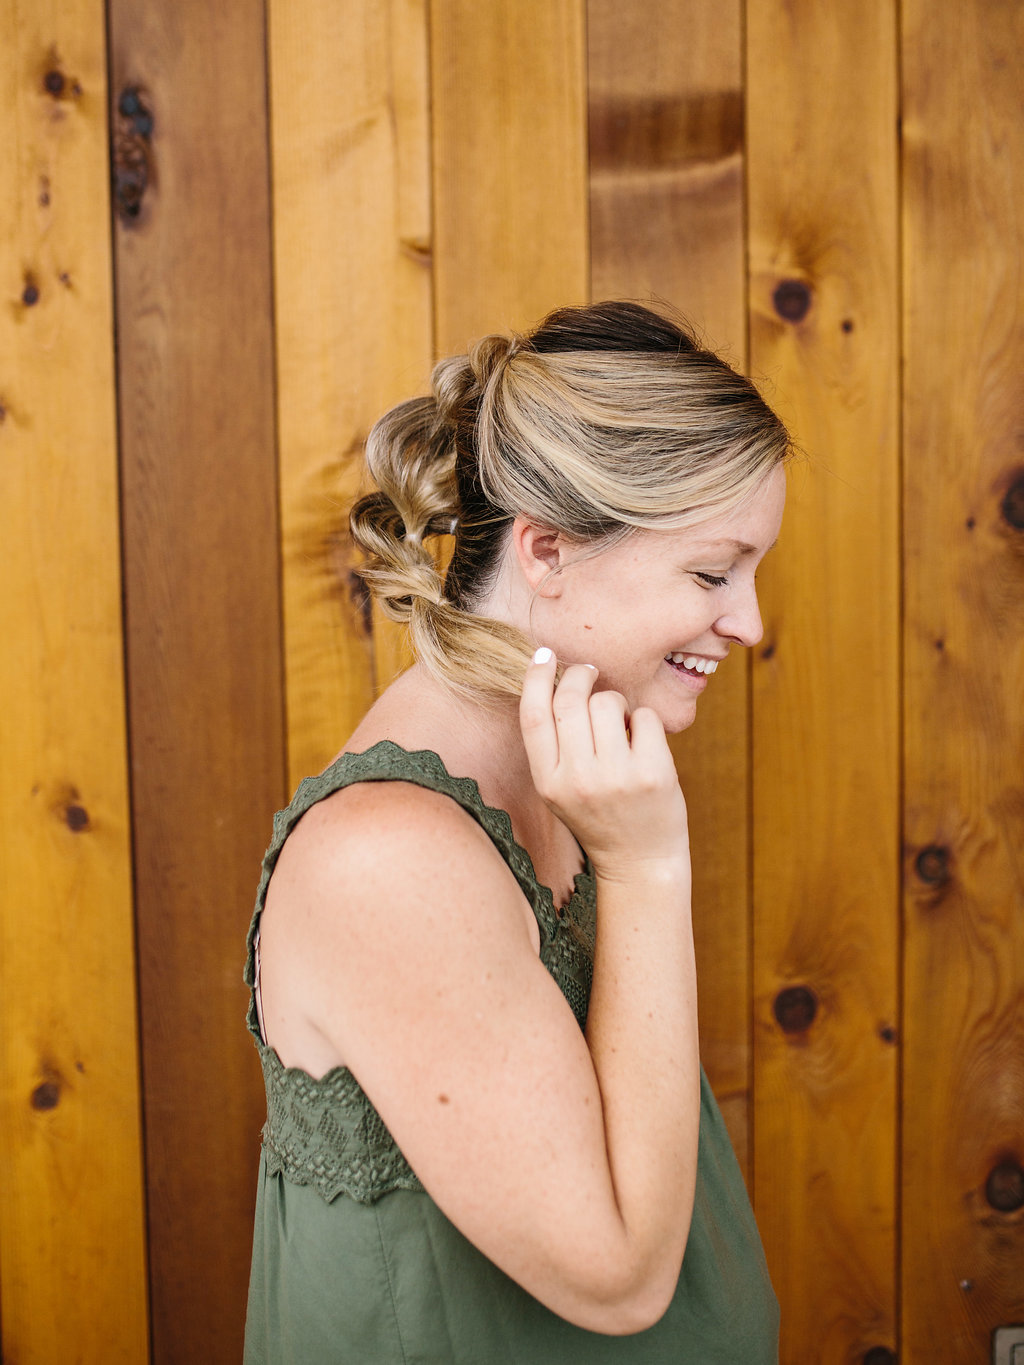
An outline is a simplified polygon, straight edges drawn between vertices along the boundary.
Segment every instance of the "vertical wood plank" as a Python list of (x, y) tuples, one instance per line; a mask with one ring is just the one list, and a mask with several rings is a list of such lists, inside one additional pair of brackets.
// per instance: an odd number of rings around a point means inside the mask
[(439, 355), (464, 351), (469, 342), (489, 332), (528, 327), (554, 307), (586, 301), (589, 288), (587, 222), (585, 48), (583, 0), (497, 0), (482, 6), (474, 0), (431, 0), (431, 41), (435, 250), (436, 347)]
[(906, 901), (902, 1284), (904, 1361), (909, 1365), (940, 1359), (954, 1365), (988, 1358), (993, 1328), (1024, 1320), (1024, 714), (1024, 322), (1024, 126), (1021, 119), (1019, 56), (1024, 40), (1024, 10), (1008, 0), (936, 8), (911, 0), (903, 8), (906, 608), (905, 651), (905, 875)]
[[(739, 367), (744, 364), (746, 339), (741, 10), (739, 0), (655, 0), (641, 9), (610, 0), (588, 0), (591, 273), (593, 297), (655, 298), (677, 308)], [(747, 1165), (750, 1049), (749, 1036), (749, 673), (747, 656), (735, 655), (701, 701), (698, 724), (672, 742), (689, 807), (693, 843), (695, 928), (700, 984), (702, 1057), (743, 1167)]]
[(129, 687), (155, 1362), (239, 1360), (252, 1235), (252, 1206), (264, 1103), (259, 1069), (244, 1026), (243, 943), (271, 813), (285, 798), (273, 397), (271, 264), (263, 6), (109, 0), (118, 203), (116, 266)]
[[(347, 511), (364, 486), (363, 445), (370, 425), (389, 405), (427, 389), (432, 357), (431, 246), (426, 0), (362, 1), (339, 6), (331, 0), (270, 0), (269, 17), (274, 203), (276, 332), (290, 786), (323, 767), (342, 744), (375, 695), (408, 661), (398, 630), (379, 616), (371, 622), (347, 529)], [(309, 89), (318, 91), (316, 119), (310, 119)]]
[(681, 311), (715, 347), (728, 347), (735, 362), (742, 365), (745, 346), (745, 251), (743, 213), (743, 160), (742, 17), (740, 0), (652, 0), (643, 6), (625, 6), (612, 0), (588, 0), (588, 54), (591, 276), (593, 297), (660, 298)]
[(870, 1349), (895, 1349), (895, 1197), (898, 914), (898, 382), (896, 148), (896, 23), (892, 0), (828, 8), (806, 0), (761, 0), (747, 9), (747, 79), (752, 369), (777, 383), (779, 406), (810, 458), (793, 470), (783, 542), (763, 570), (766, 636), (755, 653), (753, 694), (755, 1111), (754, 1142), (755, 1203), (782, 1311), (783, 1361), (859, 1362)]
[(19, 1365), (48, 1365), (57, 1360), (142, 1365), (148, 1350), (145, 1246), (123, 674), (106, 119), (105, 22), (100, 0), (61, 4), (7, 0), (0, 8), (0, 281), (0, 541), (4, 548), (4, 590), (0, 597), (0, 989), (0, 1152), (4, 1190), (0, 1205), (3, 1358)]

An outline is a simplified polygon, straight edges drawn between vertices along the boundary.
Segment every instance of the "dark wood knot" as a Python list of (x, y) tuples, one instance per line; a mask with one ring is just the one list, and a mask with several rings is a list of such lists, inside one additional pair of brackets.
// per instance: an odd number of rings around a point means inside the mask
[(147, 108), (140, 87), (128, 86), (122, 92), (118, 101), (118, 111), (124, 119), (129, 120), (135, 133), (147, 140), (151, 137), (153, 129), (153, 116), (151, 110)]
[(43, 83), (46, 92), (58, 99), (63, 93), (65, 88), (65, 78), (62, 72), (57, 69), (53, 69), (46, 72)]
[(801, 322), (807, 314), (811, 306), (812, 296), (811, 290), (807, 284), (798, 279), (784, 279), (776, 287), (772, 295), (774, 307), (781, 318), (791, 322)]
[(1018, 1162), (1012, 1159), (1006, 1159), (993, 1168), (985, 1183), (985, 1197), (990, 1206), (999, 1212), (1008, 1213), (1014, 1212), (1024, 1206), (1024, 1172)]
[(152, 179), (151, 152), (151, 139), (154, 127), (154, 118), (139, 87), (129, 86), (123, 90), (118, 100), (117, 109), (120, 119), (114, 133), (112, 163), (115, 207), (119, 218), (124, 222), (137, 218), (141, 212), (143, 197)]
[(918, 877), (928, 885), (940, 886), (950, 879), (950, 862), (948, 849), (938, 845), (928, 845), (920, 851), (915, 861), (915, 867)]
[(818, 1010), (818, 998), (813, 990), (805, 986), (791, 986), (780, 991), (776, 997), (773, 1006), (773, 1013), (781, 1029), (787, 1033), (797, 1033), (806, 1031), (814, 1021)]
[(67, 806), (64, 811), (65, 822), (72, 832), (77, 833), (87, 829), (89, 825), (89, 816), (85, 808), (78, 804), (72, 803)]
[(1020, 474), (1011, 484), (1003, 500), (1001, 510), (1005, 521), (1015, 530), (1024, 530), (1024, 474)]
[(877, 1345), (869, 1348), (862, 1357), (862, 1365), (896, 1365), (898, 1355), (890, 1348), (885, 1346)]
[(35, 306), (38, 302), (40, 297), (40, 293), (37, 285), (30, 277), (25, 283), (22, 294), (22, 303), (27, 307)]
[(30, 1101), (33, 1108), (38, 1111), (48, 1111), (57, 1107), (60, 1097), (60, 1087), (58, 1081), (48, 1080), (38, 1084), (32, 1092)]

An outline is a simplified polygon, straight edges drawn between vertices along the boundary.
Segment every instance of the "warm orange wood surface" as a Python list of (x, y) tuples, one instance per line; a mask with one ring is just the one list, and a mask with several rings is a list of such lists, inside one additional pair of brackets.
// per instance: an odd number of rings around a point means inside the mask
[[(272, 811), (285, 799), (274, 427), (270, 224), (264, 27), (259, 7), (213, 7), (200, 0), (162, 7), (115, 0), (110, 4), (113, 100), (117, 111), (128, 88), (152, 114), (149, 154), (153, 171), (137, 217), (117, 221), (115, 240), (126, 600), (140, 995), (143, 1035), (154, 1361), (159, 1365), (240, 1359), (263, 1100), (260, 1068), (245, 1029), (244, 940)], [(138, 117), (114, 113), (119, 137), (143, 136)]]
[(1024, 445), (1021, 404), (1024, 369), (1024, 292), (1020, 245), (1024, 214), (1024, 132), (1018, 54), (1024, 44), (1024, 12), (1016, 3), (975, 3), (939, 9), (913, 1), (904, 7), (904, 317), (905, 321), (904, 516), (906, 556), (905, 855), (906, 921), (902, 1154), (902, 1301), (905, 1365), (987, 1361), (994, 1327), (1024, 1320), (1024, 745)]
[(892, 0), (827, 9), (812, 0), (771, 0), (747, 11), (747, 78), (751, 372), (770, 377), (781, 410), (808, 456), (793, 466), (787, 517), (778, 551), (762, 569), (766, 635), (754, 656), (753, 720), (754, 922), (754, 1191), (770, 1266), (781, 1305), (783, 1359), (836, 1365), (895, 1348), (895, 1245), (899, 779), (899, 501), (896, 14)]
[(438, 355), (464, 351), (471, 341), (489, 332), (529, 327), (555, 306), (586, 301), (589, 289), (587, 223), (585, 0), (499, 0), (483, 6), (475, 0), (431, 0), (431, 100), (433, 131), (435, 345)]
[(92, 0), (62, 4), (27, 2), (0, 6), (0, 281), (0, 531), (5, 579), (0, 600), (0, 1077), (0, 1312), (3, 1360), (23, 1365), (76, 1361), (86, 1365), (141, 1365), (147, 1353), (146, 1273), (122, 642), (106, 121), (106, 61), (103, 5)]
[(400, 632), (365, 609), (346, 528), (368, 425), (394, 400), (425, 391), (432, 362), (487, 331), (529, 326), (553, 306), (606, 295), (655, 296), (677, 306), (764, 385), (801, 442), (781, 544), (759, 575), (767, 634), (747, 670), (736, 656), (713, 679), (694, 729), (675, 742), (694, 827), (703, 1053), (748, 1176), (783, 1312), (782, 1365), (958, 1365), (988, 1360), (991, 1329), (1024, 1318), (1024, 629), (1024, 458), (1020, 442), (1024, 233), (1018, 6), (1008, 0), (827, 6), (810, 0), (267, 0), (266, 6), (141, 0), (0, 1), (0, 513), (7, 579), (0, 600), (0, 1154), (9, 1177), (0, 1208), (0, 1334), (11, 1365), (61, 1360), (229, 1364), (239, 1361), (263, 1095), (258, 1063), (244, 1027), (243, 942), (272, 813), (300, 778), (329, 760), (372, 697), (409, 658)]
[[(746, 337), (742, 159), (743, 133), (741, 13), (739, 4), (708, 0), (658, 0), (639, 11), (612, 0), (588, 0), (588, 64), (592, 296), (662, 300), (679, 311), (742, 368)], [(746, 1172), (749, 1110), (750, 931), (748, 657), (737, 649), (701, 699), (697, 725), (672, 743), (687, 799), (694, 858), (694, 923), (698, 960), (702, 1059)]]
[[(432, 359), (430, 180), (426, 0), (371, 0), (341, 7), (329, 0), (273, 0), (269, 7), (274, 193), (275, 297), (290, 790), (308, 773), (318, 772), (342, 745), (375, 694), (406, 662), (398, 630), (378, 615), (373, 631), (347, 528), (347, 510), (366, 485), (361, 449), (371, 423), (392, 403), (426, 390)], [(317, 90), (317, 119), (310, 121), (309, 90)]]

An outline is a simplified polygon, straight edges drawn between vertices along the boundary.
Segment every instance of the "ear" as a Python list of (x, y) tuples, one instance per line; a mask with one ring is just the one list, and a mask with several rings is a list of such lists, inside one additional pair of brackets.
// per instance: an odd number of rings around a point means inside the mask
[(545, 597), (558, 597), (561, 592), (561, 584), (556, 571), (565, 565), (568, 548), (568, 543), (560, 532), (534, 523), (524, 518), (518, 517), (513, 520), (512, 533), (512, 544), (518, 565), (530, 589)]

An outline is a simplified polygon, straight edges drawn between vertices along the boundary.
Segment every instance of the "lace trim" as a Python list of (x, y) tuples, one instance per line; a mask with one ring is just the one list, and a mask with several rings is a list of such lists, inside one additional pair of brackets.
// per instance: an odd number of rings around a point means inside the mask
[(531, 904), (541, 933), (540, 957), (570, 1005), (582, 1029), (585, 1025), (592, 978), (596, 912), (593, 877), (589, 864), (576, 876), (573, 894), (559, 916), (550, 889), (538, 883), (530, 854), (516, 841), (508, 812), (484, 804), (474, 779), (453, 777), (433, 750), (409, 751), (385, 739), (361, 754), (343, 754), (320, 775), (302, 780), (289, 806), (275, 815), (272, 841), (266, 853), (247, 941), (248, 954), (244, 978), (251, 991), (246, 1021), (259, 1053), (266, 1086), (268, 1114), (262, 1137), (268, 1170), (299, 1184), (312, 1184), (328, 1202), (343, 1193), (361, 1203), (371, 1203), (393, 1189), (423, 1189), (421, 1184), (354, 1075), (345, 1067), (335, 1068), (319, 1079), (300, 1068), (286, 1068), (273, 1048), (262, 1041), (255, 994), (255, 942), (269, 882), (284, 843), (302, 816), (316, 803), (354, 782), (373, 780), (403, 780), (449, 795), (475, 818), (499, 849)]

